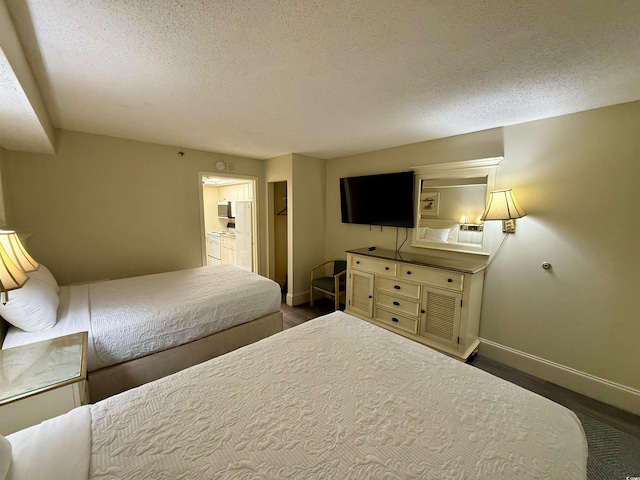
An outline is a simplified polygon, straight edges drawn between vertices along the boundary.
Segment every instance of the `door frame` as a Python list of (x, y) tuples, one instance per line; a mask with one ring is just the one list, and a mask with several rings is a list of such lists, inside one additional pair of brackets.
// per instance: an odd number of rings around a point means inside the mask
[(258, 212), (259, 206), (259, 178), (255, 176), (232, 174), (210, 171), (198, 171), (197, 177), (198, 187), (200, 231), (201, 255), (201, 266), (207, 266), (207, 240), (205, 227), (204, 208), (204, 188), (203, 177), (213, 177), (228, 178), (252, 183), (253, 193), (253, 199), (251, 200), (253, 205), (252, 214), (253, 237), (252, 246), (253, 264), (252, 271), (257, 274), (260, 269), (260, 250), (258, 247), (260, 239), (259, 218)]

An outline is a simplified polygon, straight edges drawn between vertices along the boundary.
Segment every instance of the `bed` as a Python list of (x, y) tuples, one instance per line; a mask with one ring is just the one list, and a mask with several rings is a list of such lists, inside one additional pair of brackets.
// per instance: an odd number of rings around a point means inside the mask
[[(54, 325), (41, 331), (28, 332), (14, 326), (9, 327), (1, 347), (8, 348), (81, 331), (89, 331), (88, 354), (89, 388), (92, 401), (97, 401), (125, 390), (162, 377), (253, 342), (282, 330), (282, 315), (280, 311), (281, 292), (278, 283), (230, 265), (216, 265), (172, 272), (58, 288)], [(37, 279), (31, 278), (21, 290), (13, 292), (8, 305), (26, 288), (44, 288)], [(29, 299), (33, 304), (34, 292), (28, 292)]]
[(275, 478), (316, 479), (582, 479), (586, 478), (587, 443), (581, 424), (573, 412), (545, 398), (343, 312), (334, 312), (191, 368), (112, 397), (6, 437), (12, 448), (9, 479), (112, 479), (121, 478), (224, 479)]

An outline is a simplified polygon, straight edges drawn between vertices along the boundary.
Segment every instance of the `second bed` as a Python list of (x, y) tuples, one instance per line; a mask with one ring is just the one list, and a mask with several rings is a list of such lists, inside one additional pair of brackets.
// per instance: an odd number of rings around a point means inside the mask
[(57, 321), (53, 328), (39, 332), (26, 332), (12, 326), (7, 333), (1, 348), (8, 348), (82, 331), (89, 331), (88, 354), (89, 387), (92, 401), (96, 401), (169, 374), (256, 341), (282, 330), (281, 293), (278, 284), (268, 279), (229, 265), (219, 265), (60, 288)]

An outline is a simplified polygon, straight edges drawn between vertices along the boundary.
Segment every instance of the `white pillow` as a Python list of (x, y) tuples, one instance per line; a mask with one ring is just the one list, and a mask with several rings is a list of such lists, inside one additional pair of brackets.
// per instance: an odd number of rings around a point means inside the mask
[(427, 227), (419, 227), (418, 230), (418, 238), (426, 241), (441, 242), (447, 242), (450, 230), (450, 228), (439, 229)]
[(0, 315), (7, 321), (18, 328), (28, 332), (35, 332), (49, 329), (55, 325), (57, 317), (57, 310), (59, 302), (59, 298), (55, 290), (50, 286), (36, 279), (30, 278), (22, 288), (14, 290), (8, 291), (8, 301), (5, 306), (0, 303)]
[(9, 470), (11, 462), (12, 450), (11, 444), (4, 436), (0, 435), (0, 480), (5, 480), (7, 474)]
[(34, 271), (26, 273), (30, 278), (38, 280), (50, 286), (58, 293), (60, 289), (58, 284), (55, 278), (48, 268), (42, 264), (39, 264), (39, 268)]

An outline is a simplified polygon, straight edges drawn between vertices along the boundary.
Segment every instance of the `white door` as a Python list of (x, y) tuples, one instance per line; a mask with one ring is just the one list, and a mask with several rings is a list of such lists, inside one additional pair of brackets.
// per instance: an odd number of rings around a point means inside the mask
[(253, 271), (252, 266), (252, 256), (253, 251), (252, 240), (252, 236), (248, 234), (236, 232), (236, 247), (235, 256), (236, 266), (248, 271)]
[(248, 201), (237, 201), (235, 207), (236, 207), (235, 228), (236, 233), (244, 233), (252, 235), (252, 224), (253, 220), (252, 213), (252, 202)]

